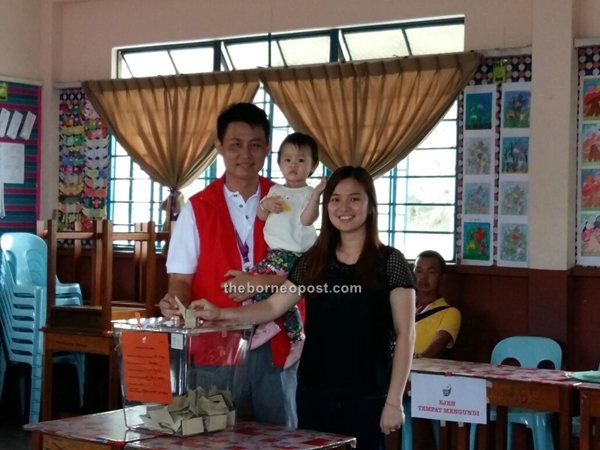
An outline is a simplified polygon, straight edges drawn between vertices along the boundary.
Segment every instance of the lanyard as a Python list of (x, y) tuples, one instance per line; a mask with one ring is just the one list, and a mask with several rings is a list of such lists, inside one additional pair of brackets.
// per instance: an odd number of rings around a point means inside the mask
[(235, 232), (236, 238), (236, 244), (237, 242), (238, 249), (242, 257), (244, 270), (248, 270), (250, 267), (249, 252), (249, 248), (247, 244), (241, 240), (241, 239), (239, 235), (236, 230)]

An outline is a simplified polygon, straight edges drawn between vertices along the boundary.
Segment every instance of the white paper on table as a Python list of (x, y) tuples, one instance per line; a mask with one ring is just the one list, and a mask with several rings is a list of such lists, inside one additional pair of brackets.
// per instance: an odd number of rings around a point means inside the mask
[(36, 115), (31, 113), (32, 112), (27, 112), (27, 113), (23, 126), (21, 130), (20, 135), (23, 139), (28, 140), (30, 139), (31, 133), (36, 120)]
[(7, 130), (10, 117), (10, 112), (6, 109), (2, 108), (0, 112), (0, 137), (4, 137), (6, 133), (6, 129)]
[(487, 420), (487, 407), (486, 380), (478, 378), (412, 372), (411, 377), (411, 394), (412, 398), (411, 409), (412, 417), (440, 420), (462, 423), (472, 423), (485, 424)]
[(9, 125), (8, 130), (6, 134), (9, 138), (16, 139), (17, 137), (18, 131), (24, 115), (17, 111), (14, 111), (12, 118)]
[(1, 163), (2, 180), (5, 183), (24, 184), (24, 154), (25, 148), (24, 144), (0, 143)]

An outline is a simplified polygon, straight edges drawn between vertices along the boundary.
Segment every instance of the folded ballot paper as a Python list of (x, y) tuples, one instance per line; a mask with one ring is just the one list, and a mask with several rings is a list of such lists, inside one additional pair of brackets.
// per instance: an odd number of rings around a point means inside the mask
[(185, 323), (185, 328), (192, 328), (196, 327), (197, 319), (195, 315), (193, 310), (188, 310), (179, 299), (175, 296), (175, 300), (182, 315), (183, 319)]
[(219, 390), (213, 385), (208, 392), (201, 388), (191, 390), (184, 396), (174, 396), (171, 405), (160, 405), (147, 407), (146, 414), (140, 416), (146, 428), (163, 432), (186, 436), (222, 430), (235, 425), (235, 410), (231, 392)]

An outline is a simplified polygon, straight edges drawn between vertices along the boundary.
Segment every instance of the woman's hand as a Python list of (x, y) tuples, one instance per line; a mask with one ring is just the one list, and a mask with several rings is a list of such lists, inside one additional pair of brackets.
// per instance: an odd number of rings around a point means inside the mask
[(162, 315), (168, 318), (181, 317), (181, 313), (177, 304), (174, 297), (170, 294), (167, 294), (160, 300), (159, 305)]
[(381, 416), (380, 422), (380, 426), (383, 433), (387, 435), (400, 429), (404, 422), (404, 418), (405, 418), (402, 405), (398, 406), (392, 405), (386, 402), (383, 409)]
[(280, 213), (284, 211), (283, 203), (281, 197), (282, 196), (270, 196), (272, 197), (267, 197), (263, 199), (260, 203), (261, 208), (269, 212), (274, 213)]
[(220, 287), (230, 299), (236, 302), (240, 302), (252, 298), (256, 293), (256, 287), (253, 283), (254, 281), (254, 275), (238, 270), (229, 270), (225, 275), (226, 278), (232, 277), (221, 284)]
[(215, 306), (206, 299), (199, 299), (201, 300), (196, 300), (191, 303), (188, 308), (190, 310), (194, 310), (195, 316), (205, 320), (212, 321), (219, 320), (222, 314), (222, 309)]

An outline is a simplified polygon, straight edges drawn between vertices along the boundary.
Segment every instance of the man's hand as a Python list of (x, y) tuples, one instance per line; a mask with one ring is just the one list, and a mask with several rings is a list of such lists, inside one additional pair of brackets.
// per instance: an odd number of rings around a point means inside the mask
[(175, 300), (174, 296), (168, 293), (160, 300), (159, 305), (161, 312), (165, 317), (170, 318), (177, 317), (181, 317), (181, 313)]
[(222, 283), (221, 287), (230, 299), (237, 302), (241, 302), (254, 296), (257, 292), (249, 292), (249, 286), (255, 287), (253, 284), (253, 276), (245, 272), (238, 270), (229, 270), (225, 275), (225, 277), (232, 277), (231, 279)]
[(210, 303), (207, 299), (194, 300), (189, 306), (188, 309), (194, 311), (196, 316), (202, 319), (212, 321), (219, 320), (222, 310)]
[(260, 203), (261, 207), (265, 210), (272, 213), (280, 213), (284, 211), (283, 202), (280, 196), (270, 196), (272, 197), (267, 197), (263, 199)]

